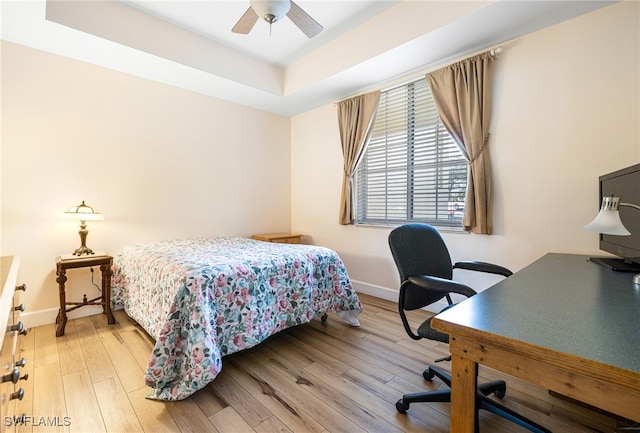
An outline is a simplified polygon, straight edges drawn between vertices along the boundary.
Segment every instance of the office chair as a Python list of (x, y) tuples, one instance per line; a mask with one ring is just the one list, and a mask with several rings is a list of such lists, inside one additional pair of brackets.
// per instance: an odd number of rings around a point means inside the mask
[[(398, 227), (389, 234), (389, 246), (400, 275), (401, 284), (399, 296), (399, 313), (406, 332), (414, 340), (425, 338), (449, 344), (449, 336), (431, 328), (431, 318), (422, 323), (414, 333), (406, 316), (406, 311), (422, 308), (445, 298), (448, 304), (445, 310), (454, 306), (450, 294), (455, 293), (470, 297), (476, 294), (474, 290), (463, 284), (452, 281), (453, 269), (462, 269), (500, 275), (508, 277), (513, 273), (504, 267), (484, 262), (459, 262), (453, 265), (446, 245), (436, 229), (427, 224), (413, 223)], [(531, 431), (539, 433), (550, 433), (550, 431), (488, 397), (492, 393), (500, 399), (504, 397), (506, 390), (506, 382), (499, 380), (478, 385), (476, 401), (477, 410), (483, 409), (505, 418)], [(406, 413), (411, 403), (420, 402), (451, 402), (451, 391), (448, 389), (425, 392), (406, 394), (396, 403), (396, 408), (399, 413)], [(431, 381), (435, 375), (442, 380), (447, 386), (451, 386), (451, 375), (435, 366), (429, 366), (423, 373), (424, 380)], [(451, 361), (451, 356), (434, 361)], [(478, 414), (476, 410), (476, 433), (478, 430)]]

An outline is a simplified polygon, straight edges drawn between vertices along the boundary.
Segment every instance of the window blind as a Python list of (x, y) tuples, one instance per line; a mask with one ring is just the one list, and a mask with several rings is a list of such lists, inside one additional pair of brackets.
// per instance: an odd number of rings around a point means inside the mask
[(436, 226), (461, 227), (467, 179), (467, 163), (441, 122), (426, 80), (421, 79), (382, 92), (370, 141), (356, 172), (356, 223), (395, 225), (407, 222), (425, 222)]

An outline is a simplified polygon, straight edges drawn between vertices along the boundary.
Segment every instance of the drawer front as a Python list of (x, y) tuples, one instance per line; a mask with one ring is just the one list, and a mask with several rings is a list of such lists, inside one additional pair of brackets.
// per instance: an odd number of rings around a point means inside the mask
[(0, 332), (2, 332), (0, 352), (0, 432), (15, 431), (15, 412), (17, 399), (22, 399), (23, 391), (19, 384), (19, 379), (26, 379), (21, 371), (22, 363), (16, 360), (17, 345), (19, 336), (27, 332), (20, 320), (21, 312), (25, 309), (19, 304), (21, 292), (27, 289), (25, 285), (16, 286), (19, 257), (2, 257), (0, 263), (2, 280), (0, 298)]
[(7, 332), (4, 339), (0, 354), (0, 374), (3, 380), (0, 384), (0, 394), (1, 422), (3, 431), (6, 427), (6, 417), (12, 417), (14, 412), (13, 409), (15, 407), (14, 403), (11, 399), (11, 395), (15, 392), (15, 386), (13, 382), (14, 358), (13, 349), (15, 342), (15, 332)]

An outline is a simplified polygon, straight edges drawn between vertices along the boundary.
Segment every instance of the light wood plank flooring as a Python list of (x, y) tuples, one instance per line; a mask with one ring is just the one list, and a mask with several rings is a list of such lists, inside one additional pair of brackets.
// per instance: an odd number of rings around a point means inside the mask
[[(332, 314), (324, 325), (319, 319), (281, 333), (255, 348), (224, 358), (222, 372), (213, 383), (186, 400), (175, 402), (161, 402), (144, 399), (149, 390), (142, 379), (153, 344), (152, 339), (122, 311), (115, 311), (117, 324), (109, 326), (103, 314), (68, 321), (65, 336), (56, 339), (54, 324), (35, 328), (21, 339), (19, 351), (28, 361), (26, 369), (30, 379), (18, 382), (25, 390), (25, 398), (18, 404), (17, 413), (28, 415), (27, 424), (17, 426), (17, 432), (283, 432), (449, 432), (449, 404), (413, 404), (406, 415), (397, 414), (395, 403), (402, 394), (444, 386), (436, 379), (432, 382), (423, 381), (421, 373), (428, 363), (447, 354), (447, 346), (424, 340), (415, 342), (405, 334), (394, 303), (362, 295), (364, 307), (359, 328), (349, 327)], [(546, 391), (507, 376), (508, 388), (504, 403), (556, 432), (613, 432), (618, 422), (610, 417), (551, 396)], [(482, 414), (481, 432), (516, 433), (526, 431), (491, 414)], [(480, 367), (481, 379), (503, 378), (502, 374)], [(429, 317), (427, 312), (418, 311), (411, 316), (417, 322)]]

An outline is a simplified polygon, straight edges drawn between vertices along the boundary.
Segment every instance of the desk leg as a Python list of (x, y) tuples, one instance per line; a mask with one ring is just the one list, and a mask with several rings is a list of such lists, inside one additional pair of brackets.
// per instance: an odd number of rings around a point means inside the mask
[(478, 368), (477, 363), (460, 355), (452, 354), (451, 412), (451, 427), (449, 431), (459, 433), (474, 433), (477, 422), (476, 415), (477, 412), (475, 407), (476, 403), (477, 374)]
[(107, 265), (102, 264), (100, 268), (102, 276), (102, 301), (104, 313), (107, 317), (107, 324), (115, 324), (115, 319), (111, 310), (111, 276), (113, 272), (111, 268), (111, 264)]
[(65, 284), (67, 279), (66, 275), (66, 270), (58, 268), (57, 272), (57, 276), (56, 281), (59, 285), (59, 293), (60, 307), (59, 312), (56, 319), (56, 323), (58, 324), (56, 331), (56, 337), (63, 336), (67, 320), (66, 311)]

